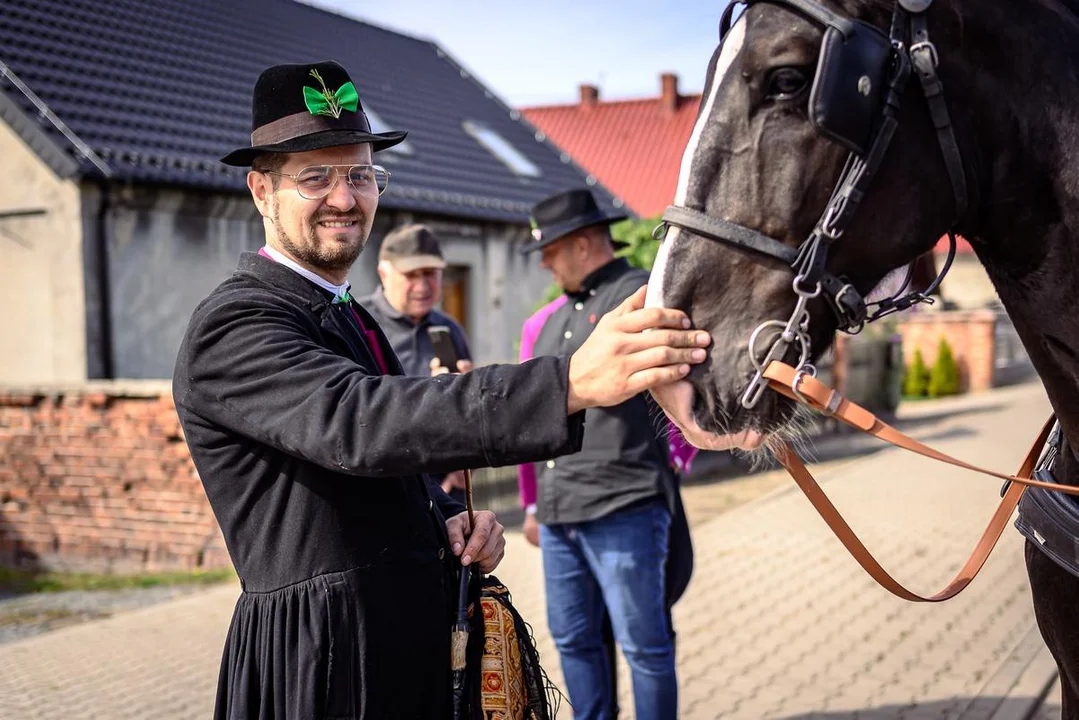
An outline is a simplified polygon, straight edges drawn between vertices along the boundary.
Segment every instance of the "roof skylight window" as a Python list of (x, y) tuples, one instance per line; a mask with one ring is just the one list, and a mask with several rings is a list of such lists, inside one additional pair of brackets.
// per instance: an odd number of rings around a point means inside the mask
[(465, 120), (462, 125), (468, 133), (488, 151), (507, 166), (515, 174), (528, 177), (540, 177), (542, 173), (538, 167), (508, 141), (495, 131), (487, 126), (470, 120)]
[[(388, 132), (394, 129), (389, 126), (372, 108), (366, 105), (363, 109), (370, 123), (372, 132), (377, 133), (381, 133)], [(414, 154), (414, 149), (407, 139), (390, 148), (387, 148), (384, 152), (410, 156)]]

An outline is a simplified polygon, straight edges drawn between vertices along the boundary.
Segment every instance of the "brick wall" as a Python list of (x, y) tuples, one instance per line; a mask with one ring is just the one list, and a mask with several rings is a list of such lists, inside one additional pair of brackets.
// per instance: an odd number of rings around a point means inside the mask
[(975, 392), (989, 389), (994, 386), (995, 352), (995, 329), (999, 314), (989, 310), (967, 311), (930, 311), (904, 314), (898, 323), (897, 330), (902, 337), (904, 362), (907, 366), (912, 360), (916, 349), (920, 349), (926, 365), (931, 368), (937, 357), (939, 344), (942, 337), (946, 339), (951, 348), (959, 366), (961, 390)]
[(67, 389), (0, 389), (0, 565), (57, 570), (118, 573), (229, 567), (230, 560), (184, 441), (166, 381), (91, 383)]

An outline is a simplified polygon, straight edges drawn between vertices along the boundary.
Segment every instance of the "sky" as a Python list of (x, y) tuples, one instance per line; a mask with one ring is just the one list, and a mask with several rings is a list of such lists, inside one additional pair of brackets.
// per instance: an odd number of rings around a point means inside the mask
[(534, 2), (510, 0), (304, 0), (310, 4), (403, 33), (436, 41), (440, 46), (512, 107), (576, 102), (580, 83), (598, 85), (602, 101), (657, 96), (661, 72), (675, 72), (679, 77), (679, 90), (685, 94), (701, 92), (707, 63), (718, 42), (718, 23), (726, 0), (538, 0)]

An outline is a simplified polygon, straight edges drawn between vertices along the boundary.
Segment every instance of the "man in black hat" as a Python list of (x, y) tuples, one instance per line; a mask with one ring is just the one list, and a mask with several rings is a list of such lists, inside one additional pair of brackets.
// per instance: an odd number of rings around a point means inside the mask
[(372, 317), (350, 295), (346, 274), (364, 247), (388, 173), (372, 161), (372, 153), (404, 140), (404, 132), (372, 133), (353, 83), (340, 64), (321, 62), (268, 68), (254, 85), (252, 144), (227, 155), (222, 162), (252, 168), (247, 177), (251, 197), (264, 219), (266, 246), (241, 256), (238, 269), (195, 309), (178, 354), (173, 385), (176, 406), (191, 453), (243, 587), (224, 648), (215, 713), (216, 718), (445, 718), (450, 679), (450, 588), (457, 565), (475, 563), (483, 573), (496, 568), (504, 548), (503, 529), (490, 512), (477, 512), (475, 522), (422, 473), (534, 461), (580, 448), (584, 408), (617, 403), (647, 388), (682, 378), (703, 356), (708, 333), (690, 330), (684, 313), (643, 308), (643, 292), (602, 320), (592, 339), (570, 358), (538, 358), (522, 366), (488, 366), (463, 375), (405, 378), (390, 346)]
[[(677, 718), (677, 682), (669, 605), (668, 561), (674, 513), (681, 508), (675, 476), (670, 465), (668, 439), (656, 429), (660, 413), (645, 392), (616, 405), (587, 411), (585, 438), (580, 453), (551, 458), (539, 467), (536, 508), (526, 510), (526, 536), (537, 522), (543, 558), (549, 626), (559, 654), (576, 720), (608, 720), (616, 710), (612, 662), (603, 634), (607, 620), (631, 670), (636, 717), (641, 720)], [(568, 299), (546, 319), (534, 343), (535, 355), (570, 355), (586, 344), (598, 329), (597, 320), (646, 285), (648, 274), (616, 256), (608, 225), (626, 216), (603, 213), (589, 189), (562, 192), (538, 202), (532, 210), (532, 239), (522, 251), (542, 253), (542, 265), (551, 272)], [(673, 535), (686, 541), (688, 553), (688, 528)]]
[[(471, 354), (464, 331), (456, 321), (435, 308), (442, 295), (442, 272), (446, 265), (438, 239), (428, 226), (414, 223), (394, 229), (383, 239), (379, 252), (378, 275), (382, 285), (360, 303), (370, 312), (386, 335), (406, 375), (420, 376), (448, 372), (466, 372), (472, 369)], [(456, 367), (450, 368), (441, 365), (430, 334), (432, 328), (445, 332), (457, 356)], [(464, 470), (445, 474), (440, 480), (441, 487), (456, 500), (464, 502)]]

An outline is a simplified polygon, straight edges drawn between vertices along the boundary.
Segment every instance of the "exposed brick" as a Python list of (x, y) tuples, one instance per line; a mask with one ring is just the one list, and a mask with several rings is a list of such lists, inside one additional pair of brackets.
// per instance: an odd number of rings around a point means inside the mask
[(25, 394), (16, 394), (0, 391), (0, 406), (15, 407), (22, 407), (31, 408), (36, 406), (44, 399), (40, 396)]
[(122, 572), (228, 566), (229, 561), (217, 526), (182, 437), (171, 394), (133, 398), (96, 390), (45, 395), (0, 393), (0, 563), (25, 566), (28, 562), (42, 568)]

